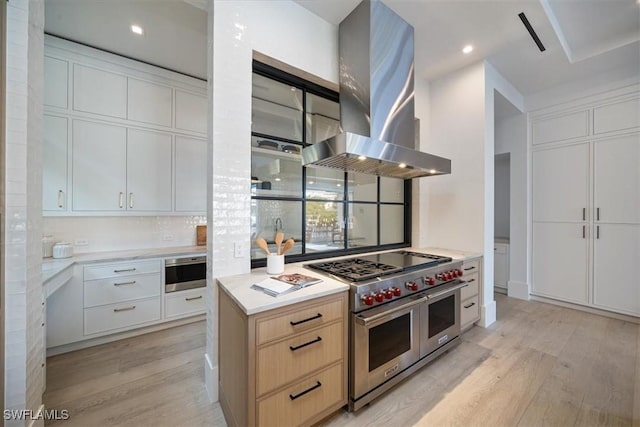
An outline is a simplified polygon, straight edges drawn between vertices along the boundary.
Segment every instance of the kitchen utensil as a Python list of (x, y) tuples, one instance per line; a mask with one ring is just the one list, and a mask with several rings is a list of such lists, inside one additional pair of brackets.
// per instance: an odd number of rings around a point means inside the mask
[(278, 150), (279, 146), (279, 144), (275, 142), (271, 141), (263, 140), (258, 140), (257, 143), (258, 147), (266, 149), (277, 150)]
[(197, 239), (196, 244), (199, 246), (206, 245), (207, 241), (207, 226), (205, 225), (197, 225), (196, 227), (196, 231)]
[(53, 258), (70, 258), (73, 254), (73, 248), (71, 242), (57, 242), (53, 247)]
[(268, 247), (267, 243), (265, 239), (261, 237), (257, 237), (255, 241), (256, 245), (265, 251), (267, 255), (270, 255), (271, 253)]
[(294, 244), (295, 244), (294, 240), (290, 238), (285, 243), (281, 253), (282, 255), (286, 254), (286, 252), (293, 248)]
[(281, 247), (282, 242), (284, 239), (284, 233), (282, 232), (277, 232), (275, 236), (276, 252), (277, 255), (281, 255), (280, 249)]

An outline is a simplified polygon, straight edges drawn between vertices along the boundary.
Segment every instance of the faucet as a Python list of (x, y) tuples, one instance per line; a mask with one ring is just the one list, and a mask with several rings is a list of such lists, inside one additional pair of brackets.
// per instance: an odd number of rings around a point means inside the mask
[(279, 229), (282, 230), (283, 230), (283, 226), (282, 221), (280, 217), (277, 217), (275, 221), (275, 232), (277, 233)]

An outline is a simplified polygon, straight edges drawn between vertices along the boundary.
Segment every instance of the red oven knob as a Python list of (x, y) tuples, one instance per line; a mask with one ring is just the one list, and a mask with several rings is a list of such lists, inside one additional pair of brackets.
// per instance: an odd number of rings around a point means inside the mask
[(459, 277), (463, 276), (464, 273), (463, 270), (459, 269), (457, 271)]
[(401, 294), (402, 292), (400, 288), (394, 288), (396, 287), (392, 288), (393, 294), (395, 296), (401, 296)]
[(384, 299), (384, 294), (382, 293), (376, 293), (374, 297), (377, 302), (382, 302)]
[(426, 285), (430, 286), (434, 286), (436, 282), (436, 280), (432, 277), (426, 277), (425, 280)]
[(406, 288), (413, 291), (417, 291), (419, 288), (417, 283), (413, 282), (406, 282), (405, 284)]
[(384, 292), (384, 297), (387, 299), (392, 299), (393, 297), (393, 291), (389, 289)]
[(370, 306), (374, 304), (374, 300), (372, 296), (370, 295), (366, 295), (361, 298), (362, 302), (366, 305), (368, 305)]
[(453, 278), (454, 278), (458, 277), (458, 273), (457, 270), (453, 270), (451, 271), (452, 277)]
[(448, 272), (444, 274), (445, 280), (450, 280), (452, 279), (452, 275), (451, 272)]

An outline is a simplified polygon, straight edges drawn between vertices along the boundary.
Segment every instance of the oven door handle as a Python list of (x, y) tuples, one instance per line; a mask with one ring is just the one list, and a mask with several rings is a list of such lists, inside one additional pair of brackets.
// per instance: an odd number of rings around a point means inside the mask
[(361, 325), (366, 326), (371, 323), (383, 318), (390, 316), (390, 315), (414, 306), (426, 302), (426, 297), (421, 297), (411, 302), (388, 310), (370, 317), (364, 318), (360, 317), (359, 315), (355, 317), (356, 322)]
[(465, 287), (469, 285), (468, 284), (467, 282), (463, 282), (451, 287), (446, 290), (436, 293), (427, 295), (426, 297), (428, 301), (429, 300), (434, 299), (453, 292)]

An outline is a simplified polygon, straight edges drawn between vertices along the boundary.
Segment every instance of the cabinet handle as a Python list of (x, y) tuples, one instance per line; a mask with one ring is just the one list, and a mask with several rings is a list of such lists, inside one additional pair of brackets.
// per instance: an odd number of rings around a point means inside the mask
[(129, 207), (131, 210), (134, 206), (134, 197), (133, 193), (130, 193), (129, 198)]
[(596, 213), (597, 221), (600, 221), (600, 210), (599, 206), (596, 210)]
[(583, 207), (582, 210), (582, 217), (583, 221), (586, 220), (586, 208)]
[(119, 269), (113, 270), (114, 273), (129, 272), (136, 271), (136, 268), (130, 268), (128, 269)]
[(582, 238), (585, 239), (586, 237), (586, 227), (584, 224), (582, 227)]
[(120, 192), (119, 195), (119, 208), (123, 208), (123, 196), (124, 196), (123, 192)]
[(464, 271), (469, 271), (475, 269), (475, 267), (466, 267), (468, 268), (463, 268)]
[(134, 281), (125, 282), (115, 283), (114, 282), (114, 286), (131, 285), (136, 283), (135, 279)]
[(64, 192), (61, 190), (59, 190), (58, 193), (58, 206), (59, 208), (63, 208), (63, 198)]
[(116, 308), (112, 310), (115, 312), (120, 312), (133, 310), (137, 307), (135, 305), (133, 306), (121, 308)]
[(317, 338), (306, 343), (296, 346), (290, 346), (290, 350), (292, 351), (296, 351), (297, 350), (313, 344), (318, 342), (322, 341), (322, 339), (319, 335)]
[(599, 232), (600, 226), (598, 226), (600, 225), (596, 226), (596, 238), (598, 239), (600, 238), (600, 234)]
[(184, 299), (187, 301), (191, 301), (201, 299), (204, 297), (201, 295), (196, 297), (190, 297)]
[(469, 308), (475, 305), (475, 302), (473, 302), (468, 305), (464, 305), (464, 308), (468, 309)]
[(290, 321), (290, 323), (293, 327), (294, 326), (307, 322), (323, 317), (321, 313), (317, 313), (317, 315), (313, 316), (303, 320), (297, 321)]
[(467, 280), (467, 283), (470, 283), (475, 281), (475, 279), (471, 279)]
[(310, 388), (299, 393), (295, 395), (289, 394), (290, 399), (293, 400), (294, 400), (318, 388), (322, 385), (320, 381), (316, 381), (316, 384), (311, 387)]

